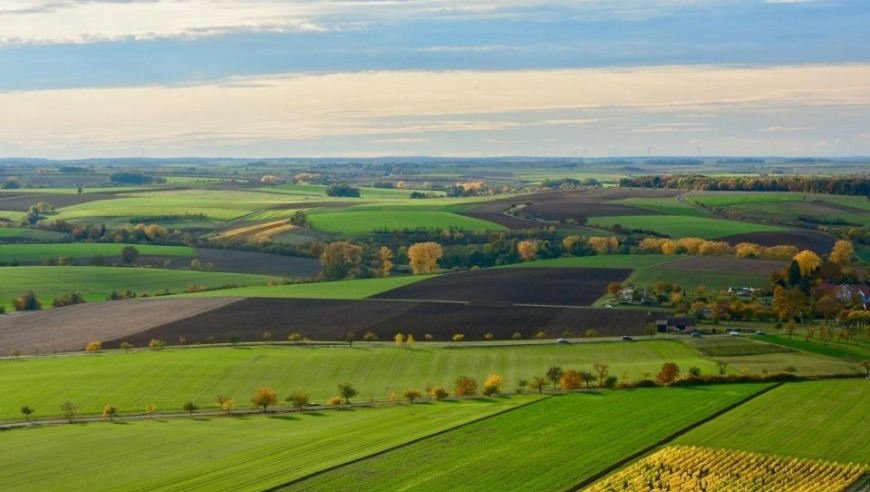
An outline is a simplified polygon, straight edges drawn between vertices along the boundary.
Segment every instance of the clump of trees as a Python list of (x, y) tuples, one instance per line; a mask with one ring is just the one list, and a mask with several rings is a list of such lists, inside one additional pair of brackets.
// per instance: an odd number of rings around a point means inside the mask
[(346, 184), (332, 184), (327, 187), (326, 192), (327, 196), (334, 197), (360, 197), (360, 189)]
[(20, 295), (12, 300), (13, 308), (17, 311), (25, 311), (38, 310), (42, 309), (42, 304), (35, 293), (31, 290)]
[(63, 294), (56, 296), (52, 303), (52, 307), (56, 308), (61, 307), (85, 303), (87, 302), (81, 292), (77, 291), (66, 294)]

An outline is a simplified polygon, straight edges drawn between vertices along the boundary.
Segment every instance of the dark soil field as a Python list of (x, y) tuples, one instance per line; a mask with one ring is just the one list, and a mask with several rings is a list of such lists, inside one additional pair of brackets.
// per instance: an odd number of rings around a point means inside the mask
[(762, 246), (793, 245), (802, 250), (810, 250), (820, 254), (830, 252), (837, 239), (835, 237), (816, 231), (806, 231), (794, 230), (796, 231), (778, 232), (760, 232), (735, 235), (719, 238), (719, 240), (725, 241), (732, 245), (745, 242), (758, 244)]
[(268, 275), (286, 277), (315, 277), (320, 273), (321, 267), (319, 260), (311, 258), (304, 258), (254, 252), (249, 252), (230, 250), (204, 249), (197, 249), (198, 256), (203, 265), (212, 264), (213, 270), (225, 272)]
[(455, 333), (463, 333), (468, 341), (483, 340), (486, 333), (493, 333), (495, 340), (508, 340), (518, 331), (525, 338), (531, 338), (541, 329), (550, 337), (560, 337), (567, 331), (581, 337), (588, 329), (595, 329), (602, 336), (641, 335), (648, 320), (645, 311), (606, 309), (474, 305), (459, 303), (363, 300), (359, 301), (291, 299), (247, 299), (238, 302), (103, 343), (104, 347), (113, 348), (124, 340), (143, 347), (153, 338), (163, 339), (174, 346), (181, 335), (190, 343), (226, 343), (233, 334), (244, 342), (262, 342), (264, 332), (270, 332), (274, 340), (286, 340), (291, 333), (297, 333), (316, 341), (343, 341), (351, 331), (359, 341), (369, 329), (381, 340), (390, 341), (396, 333), (413, 333), (420, 342), (430, 333), (436, 341), (450, 341)]
[(767, 272), (780, 271), (789, 263), (784, 261), (757, 259), (747, 259), (732, 257), (710, 257), (701, 256), (697, 257), (693, 257), (680, 261), (657, 266), (652, 268), (654, 270), (674, 270), (694, 272), (726, 273), (747, 274), (757, 274), (760, 272)]
[(520, 269), (489, 269), (456, 273), (441, 276), (399, 288), (377, 295), (375, 299), (405, 299), (427, 301), (431, 300), (497, 304), (503, 305), (522, 304), (560, 306), (588, 306), (606, 293), (606, 287), (609, 282), (623, 282), (632, 273), (630, 269), (582, 268), (524, 268)]
[[(556, 222), (582, 217), (632, 215), (660, 215), (660, 212), (621, 204), (613, 204), (607, 202), (628, 198), (661, 198), (674, 197), (680, 194), (678, 190), (633, 189), (629, 188), (597, 188), (595, 189), (560, 190), (486, 202), (473, 211), (462, 213), (468, 216), (493, 222), (512, 228), (534, 227), (537, 221)], [(532, 203), (519, 211), (522, 215), (535, 220), (526, 220), (504, 215), (504, 211), (514, 205), (521, 204), (526, 202)]]
[(87, 194), (21, 194), (12, 196), (3, 194), (0, 194), (0, 209), (5, 210), (26, 212), (34, 205), (39, 202), (48, 202), (56, 208), (60, 208), (100, 200), (117, 198), (115, 193), (89, 193)]

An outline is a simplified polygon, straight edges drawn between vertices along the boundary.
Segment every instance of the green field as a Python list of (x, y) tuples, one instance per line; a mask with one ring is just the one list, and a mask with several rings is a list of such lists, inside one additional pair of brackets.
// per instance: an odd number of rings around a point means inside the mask
[(448, 212), (423, 210), (414, 211), (385, 208), (383, 210), (361, 211), (354, 209), (348, 209), (337, 211), (330, 209), (322, 209), (310, 212), (309, 216), (313, 229), (329, 233), (345, 235), (362, 235), (371, 234), (377, 230), (385, 230), (390, 231), (421, 228), (431, 228), (443, 229), (456, 228), (467, 231), (488, 230), (498, 231), (507, 229), (501, 226), (490, 222), (463, 216)]
[(825, 343), (817, 338), (814, 338), (807, 341), (804, 334), (799, 333), (790, 338), (786, 335), (777, 335), (764, 338), (766, 342), (783, 346), (824, 356), (856, 361), (866, 360), (870, 360), (870, 347), (865, 337), (858, 333), (858, 342), (840, 342), (835, 340)]
[(343, 484), (352, 483), (354, 491), (386, 491), (409, 490), (447, 491), (514, 490), (551, 492), (557, 490), (566, 490), (611, 464), (636, 452), (701, 419), (762, 389), (764, 385), (732, 385), (686, 389), (668, 388), (570, 394), (554, 397), (379, 456), (346, 466), (292, 486), (284, 490), (305, 491), (341, 490)]
[(11, 300), (26, 291), (34, 291), (42, 302), (44, 308), (50, 308), (53, 297), (79, 290), (88, 302), (104, 301), (112, 291), (123, 291), (130, 290), (140, 295), (146, 294), (151, 295), (169, 292), (184, 292), (187, 286), (193, 284), (214, 288), (228, 284), (247, 285), (263, 285), (274, 277), (217, 272), (185, 271), (143, 268), (101, 267), (60, 267), (23, 266), (19, 267), (1, 267), (0, 274), (3, 280), (0, 284), (0, 305), (5, 305), (7, 310), (11, 310)]
[(682, 216), (710, 217), (710, 213), (677, 200), (676, 198), (624, 198), (626, 199), (614, 200), (607, 203), (622, 204), (651, 210), (669, 215)]
[(673, 238), (688, 237), (697, 237), (708, 239), (755, 232), (774, 232), (786, 230), (780, 227), (703, 217), (665, 215), (657, 216), (648, 216), (623, 216), (589, 217), (588, 222), (591, 225), (597, 224), (603, 227), (609, 228), (616, 224), (620, 224), (624, 228), (652, 230), (669, 236)]
[(31, 404), (37, 411), (35, 417), (43, 418), (59, 414), (58, 405), (68, 399), (74, 401), (84, 414), (98, 414), (108, 401), (118, 407), (121, 413), (140, 412), (152, 401), (161, 409), (177, 409), (186, 399), (193, 399), (207, 408), (217, 408), (211, 400), (218, 393), (226, 394), (241, 402), (249, 400), (260, 385), (272, 386), (282, 395), (300, 389), (310, 392), (314, 400), (322, 402), (336, 394), (336, 384), (350, 382), (360, 391), (359, 400), (385, 399), (410, 387), (424, 388), (428, 384), (439, 384), (451, 389), (456, 377), (464, 375), (476, 378), (480, 383), (492, 372), (505, 377), (507, 391), (513, 391), (519, 379), (543, 376), (549, 366), (559, 365), (566, 369), (589, 369), (596, 360), (610, 363), (612, 375), (639, 380), (646, 369), (657, 373), (664, 361), (676, 362), (682, 368), (697, 366), (708, 375), (717, 367), (678, 340), (628, 343), (599, 343), (563, 345), (529, 345), (505, 347), (436, 348), (421, 342), (411, 349), (385, 345), (371, 347), (360, 341), (351, 348), (268, 346), (175, 349), (157, 353), (146, 349), (133, 353), (114, 352), (106, 354), (0, 360), (0, 383), (6, 394), (0, 401), (0, 420), (20, 419), (19, 408)]
[[(16, 244), (0, 246), (0, 262), (9, 262), (13, 261), (26, 262), (39, 262), (49, 259), (57, 259), (61, 257), (68, 257), (74, 259), (85, 259), (97, 256), (112, 257), (119, 257), (123, 248), (129, 245), (109, 243), (66, 243), (62, 244), (29, 245)], [(197, 257), (196, 249), (189, 247), (177, 246), (134, 245), (142, 256), (164, 256)]]
[(867, 425), (867, 410), (870, 406), (870, 381), (858, 379), (792, 383), (780, 387), (678, 438), (674, 443), (749, 451), (804, 458), (870, 464), (870, 429)]
[(629, 277), (628, 281), (638, 286), (650, 286), (657, 282), (677, 284), (691, 293), (699, 286), (704, 286), (708, 292), (727, 290), (731, 286), (752, 286), (758, 288), (765, 287), (770, 284), (769, 276), (770, 272), (760, 271), (756, 274), (725, 272), (697, 272), (682, 270), (669, 270), (666, 265), (664, 268), (651, 268), (639, 270)]
[(513, 398), (405, 405), (371, 409), (363, 408), (341, 411), (316, 411), (270, 416), (250, 416), (143, 420), (54, 426), (3, 432), (0, 448), (4, 466), (0, 467), (0, 479), (4, 491), (86, 490), (93, 491), (261, 491), (330, 467), (380, 451), (534, 401), (535, 396)]
[[(8, 227), (0, 227), (0, 243), (4, 239), (14, 238), (18, 240), (24, 240), (40, 242), (58, 241), (67, 239), (69, 235), (59, 232), (28, 228)], [(2, 254), (3, 249), (0, 249), (0, 254)], [(0, 212), (0, 216), (3, 216), (2, 212)], [(3, 246), (4, 249), (9, 246)]]
[(321, 282), (272, 286), (258, 285), (240, 288), (182, 294), (183, 297), (254, 297), (287, 298), (332, 299), (363, 299), (397, 288), (434, 277), (430, 275), (420, 275), (343, 281), (337, 282)]

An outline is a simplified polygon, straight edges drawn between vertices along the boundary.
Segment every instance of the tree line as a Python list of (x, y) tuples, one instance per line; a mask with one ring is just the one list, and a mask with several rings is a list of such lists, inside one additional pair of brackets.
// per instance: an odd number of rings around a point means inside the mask
[(665, 188), (700, 191), (745, 191), (768, 192), (795, 192), (824, 194), (870, 196), (870, 179), (859, 175), (826, 177), (818, 176), (775, 176), (719, 177), (699, 175), (674, 175), (672, 176), (645, 176), (621, 178), (618, 183), (620, 187)]

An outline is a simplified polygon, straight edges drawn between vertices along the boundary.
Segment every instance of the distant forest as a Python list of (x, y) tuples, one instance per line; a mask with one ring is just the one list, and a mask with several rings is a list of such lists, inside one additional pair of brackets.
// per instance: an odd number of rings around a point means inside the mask
[(675, 175), (673, 176), (648, 176), (621, 178), (619, 182), (619, 187), (662, 188), (679, 189), (701, 191), (728, 191), (791, 192), (866, 196), (870, 195), (870, 179), (856, 176), (821, 177), (794, 176), (785, 177), (781, 176), (773, 177), (714, 177), (698, 175)]

